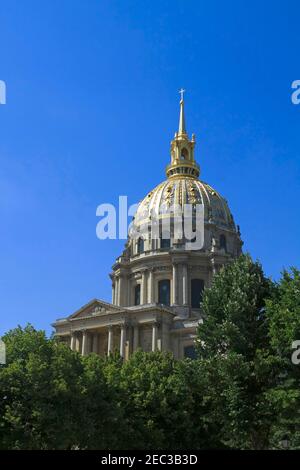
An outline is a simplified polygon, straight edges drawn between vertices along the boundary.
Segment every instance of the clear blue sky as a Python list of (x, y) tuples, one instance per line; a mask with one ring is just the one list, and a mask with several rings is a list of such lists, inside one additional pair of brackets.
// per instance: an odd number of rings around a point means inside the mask
[(300, 224), (299, 209), (300, 187), (300, 107), (291, 104), (291, 82), (300, 78), (299, 46), (300, 42), (300, 1), (174, 1), (38, 0), (1, 0), (0, 23), (0, 79), (7, 83), (7, 104), (0, 108), (0, 333), (28, 321), (51, 332), (50, 323), (58, 317), (68, 315), (94, 297), (111, 300), (109, 273), (112, 263), (123, 247), (123, 241), (99, 241), (95, 234), (97, 205), (103, 202), (116, 203), (119, 195), (128, 195), (130, 204), (136, 202), (164, 178), (165, 165), (169, 162), (169, 144), (178, 123), (178, 88), (186, 88), (186, 114), (188, 131), (197, 133), (196, 157), (202, 168), (202, 178), (221, 192), (228, 200), (236, 221), (240, 225), (246, 249), (263, 263), (266, 273), (277, 278), (283, 266), (300, 265)]

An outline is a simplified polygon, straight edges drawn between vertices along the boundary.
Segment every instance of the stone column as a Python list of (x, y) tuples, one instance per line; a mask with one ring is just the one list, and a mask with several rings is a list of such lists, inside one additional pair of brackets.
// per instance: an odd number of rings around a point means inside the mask
[(117, 305), (120, 306), (122, 305), (123, 291), (122, 293), (123, 289), (123, 280), (121, 276), (119, 277), (118, 286), (118, 300)]
[(112, 304), (115, 304), (115, 285), (113, 282), (112, 287)]
[(125, 349), (126, 333), (126, 328), (125, 324), (122, 324), (120, 328), (120, 356), (124, 358), (125, 353)]
[(183, 264), (182, 269), (182, 281), (183, 295), (182, 300), (183, 298), (183, 305), (187, 305), (188, 303), (188, 274), (187, 265), (185, 264)]
[(152, 326), (152, 350), (153, 352), (156, 351), (157, 347), (157, 339), (158, 327), (157, 322), (154, 322)]
[(121, 304), (122, 306), (126, 306), (128, 305), (129, 297), (129, 287), (128, 276), (126, 275), (124, 275), (122, 279), (122, 283)]
[(73, 332), (71, 335), (70, 349), (74, 351), (76, 346), (76, 340), (75, 335)]
[(114, 327), (110, 326), (108, 328), (108, 349), (107, 353), (109, 357), (113, 351), (113, 328)]
[(142, 271), (142, 275), (141, 290), (141, 305), (143, 305), (147, 303), (147, 294), (146, 277), (146, 271)]
[(75, 332), (75, 350), (78, 352), (80, 352), (80, 339), (78, 333), (76, 334)]
[(138, 349), (139, 345), (139, 326), (137, 323), (135, 326), (134, 324), (133, 339), (133, 351), (136, 351)]
[(148, 298), (148, 302), (149, 304), (154, 303), (154, 276), (153, 269), (150, 269), (149, 272), (149, 283)]
[(213, 277), (217, 272), (217, 267), (215, 261), (215, 260), (213, 257), (211, 260), (212, 271)]
[(171, 349), (171, 345), (170, 347), (171, 342), (170, 331), (170, 324), (171, 326), (170, 320), (168, 320), (165, 318), (164, 318), (161, 324), (161, 329), (162, 345), (162, 349), (165, 351), (170, 351)]
[(87, 353), (87, 348), (88, 334), (85, 329), (84, 331), (83, 329), (82, 336), (82, 354), (84, 357)]
[(86, 348), (87, 354), (91, 353), (92, 351), (92, 335), (93, 334), (89, 333), (87, 335), (87, 344)]
[(118, 288), (119, 284), (117, 276), (115, 279), (114, 299), (114, 304), (117, 305), (118, 301), (118, 290), (119, 290)]
[(98, 335), (96, 332), (93, 336), (93, 352), (97, 354), (98, 352)]
[(173, 305), (177, 305), (178, 303), (177, 281), (177, 274), (178, 268), (177, 270), (177, 266), (174, 262), (172, 272), (173, 270), (172, 281), (172, 302)]

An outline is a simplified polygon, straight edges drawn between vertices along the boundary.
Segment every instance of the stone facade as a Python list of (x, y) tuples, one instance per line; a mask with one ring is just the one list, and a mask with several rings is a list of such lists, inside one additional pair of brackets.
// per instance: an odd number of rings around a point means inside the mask
[[(163, 350), (172, 352), (177, 359), (193, 355), (193, 348), (197, 327), (203, 320), (200, 307), (201, 293), (202, 289), (211, 285), (214, 274), (225, 264), (241, 254), (242, 244), (239, 229), (235, 224), (226, 200), (209, 185), (198, 179), (200, 168), (194, 159), (195, 136), (190, 141), (185, 129), (184, 102), (181, 98), (180, 109), (179, 129), (171, 143), (171, 164), (167, 166), (167, 180), (148, 193), (138, 206), (124, 251), (114, 264), (110, 275), (112, 282), (112, 303), (95, 299), (68, 317), (57, 321), (53, 324), (57, 335), (73, 349), (79, 351), (84, 355), (93, 352), (101, 355), (110, 354), (117, 349), (126, 360), (131, 353), (139, 348), (145, 351)], [(182, 208), (187, 204), (191, 204), (193, 208), (200, 204), (203, 211), (204, 222), (203, 229), (203, 245), (198, 250), (192, 247), (183, 236), (175, 239), (173, 204)], [(149, 223), (153, 220), (153, 213), (157, 216), (158, 237), (148, 236)], [(168, 226), (168, 235), (162, 232)]]

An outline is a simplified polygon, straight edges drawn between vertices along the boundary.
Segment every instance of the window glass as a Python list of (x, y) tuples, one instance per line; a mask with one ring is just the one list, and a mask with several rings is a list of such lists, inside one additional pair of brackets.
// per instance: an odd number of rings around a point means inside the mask
[(200, 308), (200, 304), (202, 300), (203, 291), (204, 287), (204, 281), (201, 279), (192, 279), (191, 284), (191, 302), (192, 308)]
[(143, 238), (139, 238), (138, 241), (137, 246), (137, 250), (138, 254), (143, 253), (144, 251), (144, 242)]
[(158, 282), (159, 298), (159, 303), (162, 304), (166, 305), (170, 305), (170, 280), (162, 280)]
[(139, 284), (135, 286), (134, 295), (135, 296), (134, 303), (136, 305), (140, 305), (140, 288), (141, 288), (140, 284)]

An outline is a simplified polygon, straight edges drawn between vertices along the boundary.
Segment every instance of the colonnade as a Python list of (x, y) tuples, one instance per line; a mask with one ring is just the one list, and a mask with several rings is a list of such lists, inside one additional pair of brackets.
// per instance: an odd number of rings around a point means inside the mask
[[(107, 335), (107, 341), (105, 340), (107, 344), (107, 349), (106, 353), (108, 356), (118, 349), (121, 357), (125, 357), (125, 349), (126, 343), (131, 337), (131, 342), (130, 349), (132, 353), (140, 347), (140, 326), (136, 323), (131, 327), (125, 323), (122, 323), (118, 325), (111, 325), (91, 331), (87, 330), (88, 329), (73, 332), (71, 333), (70, 346), (72, 350), (80, 352), (83, 356), (93, 352), (97, 354), (100, 348), (99, 340), (103, 334)], [(157, 321), (151, 321), (152, 333), (151, 350), (155, 352), (158, 348), (158, 331), (159, 325)], [(118, 329), (118, 344), (115, 344), (115, 335)], [(129, 335), (129, 328), (132, 328), (132, 334)]]

